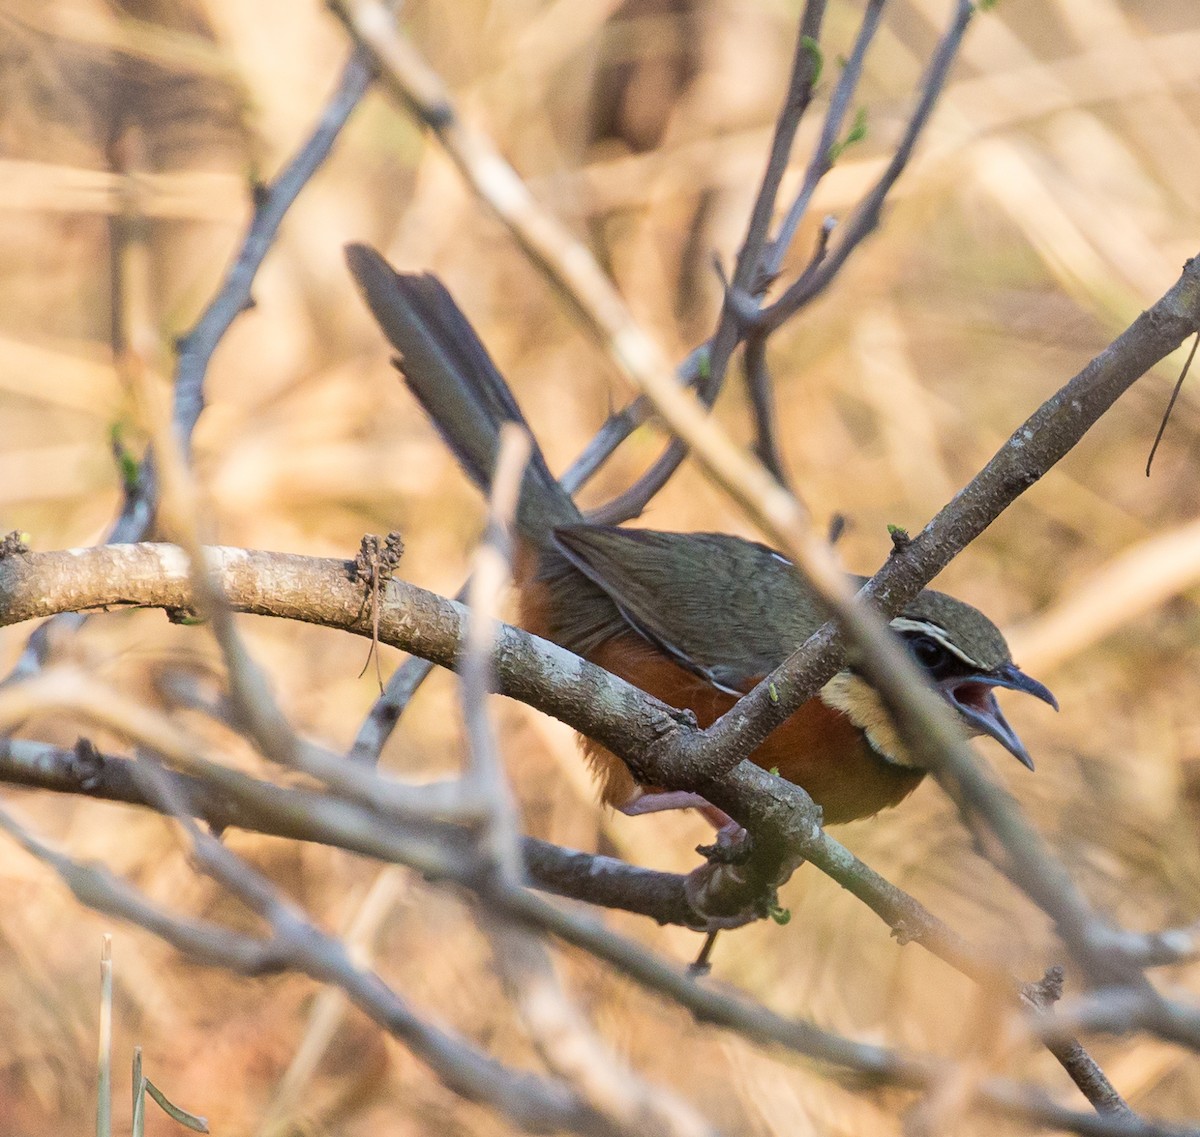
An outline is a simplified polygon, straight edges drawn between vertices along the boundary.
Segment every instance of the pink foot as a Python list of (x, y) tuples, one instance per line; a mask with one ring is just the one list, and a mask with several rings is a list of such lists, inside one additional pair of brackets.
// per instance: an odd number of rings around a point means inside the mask
[[(657, 812), (695, 808), (702, 811), (712, 811), (716, 809), (700, 795), (685, 791), (672, 791), (660, 793), (641, 793), (635, 798), (618, 807), (619, 811), (629, 816), (635, 816)], [(717, 810), (724, 821), (728, 821), (728, 816)]]
[(745, 830), (724, 812), (710, 803), (699, 794), (686, 791), (670, 791), (661, 793), (642, 793), (637, 797), (618, 807), (619, 811), (628, 816), (635, 816), (671, 810), (696, 809), (716, 830), (716, 844), (723, 848), (734, 848), (740, 846), (746, 835)]

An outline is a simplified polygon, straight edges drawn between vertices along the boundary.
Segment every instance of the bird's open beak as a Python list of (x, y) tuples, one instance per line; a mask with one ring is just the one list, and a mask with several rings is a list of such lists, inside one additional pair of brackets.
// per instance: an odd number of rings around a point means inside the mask
[(1001, 687), (1027, 692), (1058, 710), (1057, 700), (1044, 685), (1028, 676), (1013, 664), (1007, 664), (993, 672), (979, 674), (970, 678), (946, 681), (942, 686), (944, 694), (969, 723), (996, 740), (1030, 770), (1034, 770), (1034, 762), (1020, 739), (1002, 714), (994, 693), (994, 688)]

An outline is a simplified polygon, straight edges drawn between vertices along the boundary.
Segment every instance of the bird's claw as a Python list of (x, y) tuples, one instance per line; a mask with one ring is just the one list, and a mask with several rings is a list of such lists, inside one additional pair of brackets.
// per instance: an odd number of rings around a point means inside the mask
[(696, 852), (703, 856), (711, 863), (734, 865), (744, 864), (753, 853), (753, 841), (750, 833), (735, 822), (731, 822), (718, 830), (714, 844), (696, 846)]
[(685, 896), (698, 917), (697, 926), (707, 932), (737, 928), (765, 917), (776, 900), (775, 888), (771, 888), (765, 893), (757, 896), (748, 904), (742, 904), (731, 911), (730, 895), (743, 898), (750, 884), (740, 873), (738, 864), (711, 861), (691, 871), (684, 881)]

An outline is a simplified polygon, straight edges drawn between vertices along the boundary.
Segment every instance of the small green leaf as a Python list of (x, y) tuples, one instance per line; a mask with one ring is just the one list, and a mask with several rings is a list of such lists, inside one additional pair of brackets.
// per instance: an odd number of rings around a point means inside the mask
[(831, 145), (828, 157), (830, 165), (834, 164), (849, 147), (865, 139), (868, 133), (867, 118), (867, 111), (865, 107), (860, 107), (856, 112), (854, 120), (845, 138)]
[(905, 527), (888, 524), (887, 529), (893, 545), (892, 554), (903, 553), (913, 541)]
[(769, 772), (772, 776), (779, 777), (779, 769), (776, 765), (770, 768)]
[(850, 131), (845, 140), (845, 145), (848, 146), (863, 140), (867, 137), (867, 107), (859, 107)]
[(139, 464), (130, 454), (124, 453), (121, 458), (120, 469), (123, 486), (128, 489), (133, 489), (136, 485), (140, 469)]
[(781, 926), (788, 924), (791, 918), (790, 910), (773, 904), (768, 911), (770, 918), (777, 924)]
[(801, 41), (802, 47), (811, 61), (812, 71), (811, 85), (815, 86), (819, 80), (823, 70), (824, 61), (822, 49), (817, 41), (811, 37), (805, 35)]
[(123, 487), (126, 492), (131, 492), (136, 486), (140, 470), (140, 466), (137, 460), (127, 448), (124, 441), (122, 424), (114, 423), (110, 429), (110, 443), (113, 453), (117, 460)]
[(768, 683), (768, 693), (769, 699), (772, 704), (777, 704), (779, 700), (777, 689), (774, 682)]

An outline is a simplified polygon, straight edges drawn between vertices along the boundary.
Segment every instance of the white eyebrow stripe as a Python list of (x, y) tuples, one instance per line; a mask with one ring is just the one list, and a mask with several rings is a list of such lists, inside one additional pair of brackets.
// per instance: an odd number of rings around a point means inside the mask
[(898, 633), (911, 632), (929, 636), (966, 664), (978, 670), (987, 670), (978, 661), (973, 659), (949, 639), (946, 631), (937, 625), (923, 620), (916, 620), (905, 617), (896, 617), (890, 623), (890, 627)]

